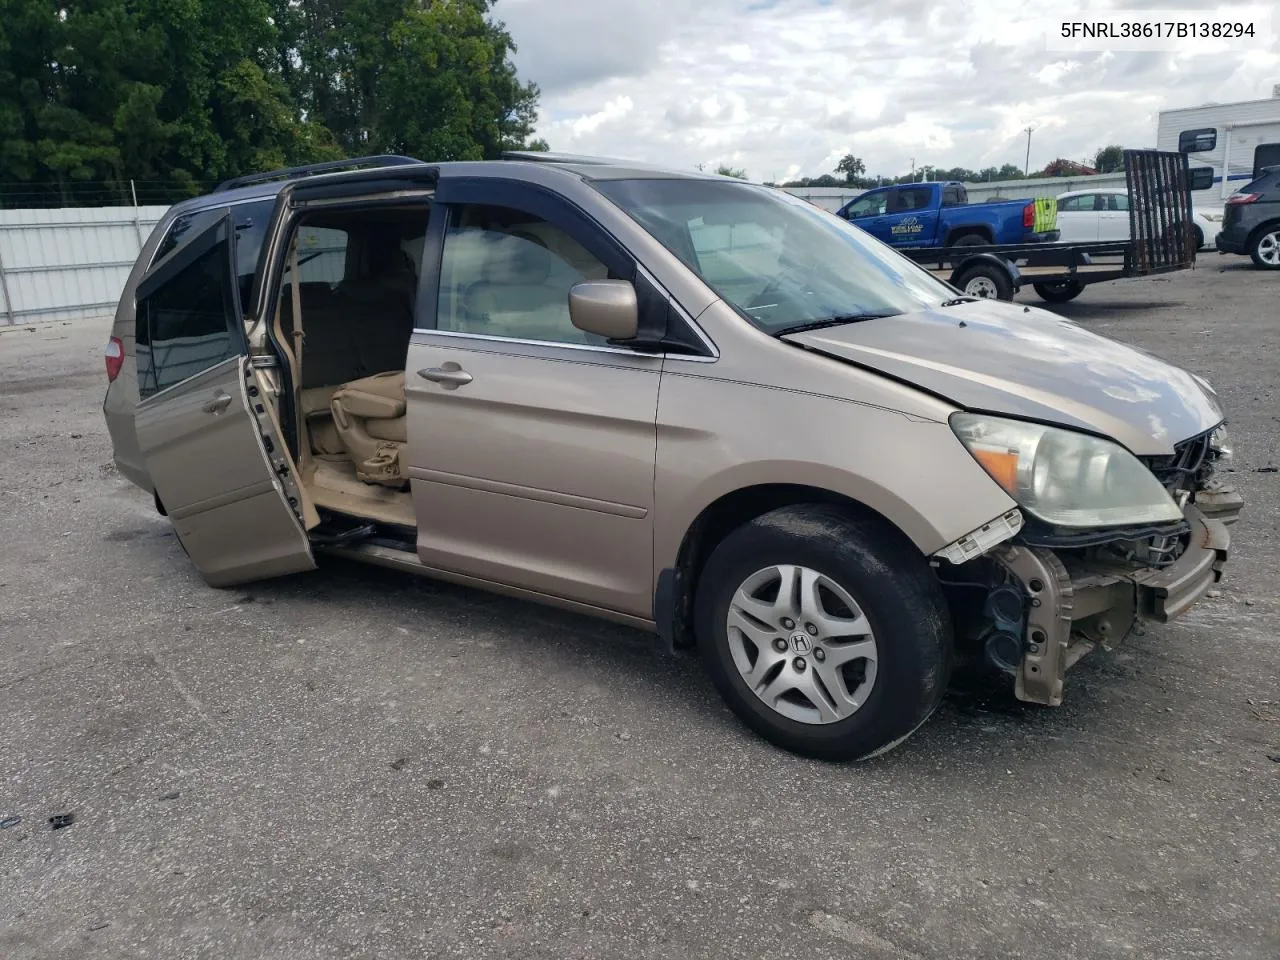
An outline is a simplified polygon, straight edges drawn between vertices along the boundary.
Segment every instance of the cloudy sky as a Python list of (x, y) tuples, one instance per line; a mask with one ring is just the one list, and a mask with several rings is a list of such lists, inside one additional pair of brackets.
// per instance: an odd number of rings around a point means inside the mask
[[(753, 180), (773, 180), (829, 172), (846, 152), (864, 158), (870, 175), (905, 173), (916, 165), (981, 167), (1024, 162), (1027, 126), (1033, 126), (1031, 161), (1033, 169), (1058, 156), (1084, 161), (1101, 145), (1154, 146), (1157, 111), (1164, 108), (1268, 97), (1280, 78), (1280, 41), (1273, 32), (1266, 50), (1230, 53), (1048, 53), (1045, 18), (1065, 9), (1076, 19), (1086, 10), (1205, 8), (1209, 3), (1192, 0), (1075, 0), (1065, 4), (1034, 0), (498, 0), (493, 13), (505, 23), (519, 47), (515, 60), (522, 76), (542, 87), (539, 133), (558, 151), (615, 156), (682, 167), (725, 163), (745, 168)], [(1254, 0), (1257, 7), (1271, 11), (1272, 29), (1280, 29), (1280, 0)], [(1239, 2), (1221, 6), (1237, 16), (1248, 9)]]

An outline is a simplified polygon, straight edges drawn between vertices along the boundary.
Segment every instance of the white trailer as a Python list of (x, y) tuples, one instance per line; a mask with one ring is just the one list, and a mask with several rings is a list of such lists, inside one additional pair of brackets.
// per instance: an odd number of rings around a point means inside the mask
[(1157, 149), (1164, 151), (1185, 151), (1188, 146), (1199, 146), (1189, 157), (1191, 168), (1210, 166), (1215, 170), (1213, 187), (1192, 194), (1193, 206), (1218, 206), (1229, 196), (1257, 176), (1259, 168), (1280, 163), (1280, 83), (1269, 99), (1227, 103), (1216, 103), (1187, 108), (1161, 111), (1158, 118)]

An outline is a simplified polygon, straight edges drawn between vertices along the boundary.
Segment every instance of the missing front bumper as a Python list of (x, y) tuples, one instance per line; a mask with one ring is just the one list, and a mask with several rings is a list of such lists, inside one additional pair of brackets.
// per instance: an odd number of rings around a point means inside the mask
[(1100, 644), (1123, 640), (1140, 621), (1167, 622), (1182, 614), (1221, 579), (1231, 538), (1224, 523), (1206, 516), (1192, 505), (1184, 512), (1192, 531), (1191, 546), (1168, 568), (1128, 570), (1104, 566), (1069, 568), (1053, 550), (1016, 545), (1001, 547), (993, 556), (1024, 586), (1029, 602), (1026, 632), (1026, 652), (1016, 674), (1015, 695), (1022, 700), (1053, 706), (1061, 705), (1066, 671)]

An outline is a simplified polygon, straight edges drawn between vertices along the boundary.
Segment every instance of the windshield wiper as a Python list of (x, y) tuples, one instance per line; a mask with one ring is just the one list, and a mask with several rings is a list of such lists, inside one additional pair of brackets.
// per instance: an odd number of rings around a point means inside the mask
[(778, 329), (774, 332), (775, 336), (806, 332), (858, 322), (877, 319), (882, 319), (900, 315), (896, 313), (880, 313), (868, 312), (837, 315), (825, 318), (792, 325)]

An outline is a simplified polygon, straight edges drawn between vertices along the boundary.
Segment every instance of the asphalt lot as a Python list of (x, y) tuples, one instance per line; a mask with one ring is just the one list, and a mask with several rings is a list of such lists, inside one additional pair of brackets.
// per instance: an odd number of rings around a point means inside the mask
[[(106, 321), (0, 332), (0, 818), (23, 818), (0, 832), (0, 958), (215, 958), (219, 960), (412, 957), (657, 958), (1277, 958), (1280, 948), (1280, 536), (1280, 275), (1255, 272), (1244, 259), (1204, 254), (1196, 272), (1095, 286), (1057, 312), (1179, 362), (1213, 381), (1233, 419), (1237, 485), (1248, 499), (1222, 591), (1179, 621), (1087, 659), (1069, 676), (1066, 705), (1055, 710), (1017, 704), (1010, 693), (961, 675), (935, 718), (899, 752), (863, 765), (827, 765), (790, 756), (756, 739), (729, 715), (696, 662), (669, 658), (644, 634), (409, 576), (330, 561), (317, 573), (220, 592), (203, 585), (149, 499), (115, 474), (100, 412)], [(75, 823), (54, 831), (48, 818), (69, 812)]]

